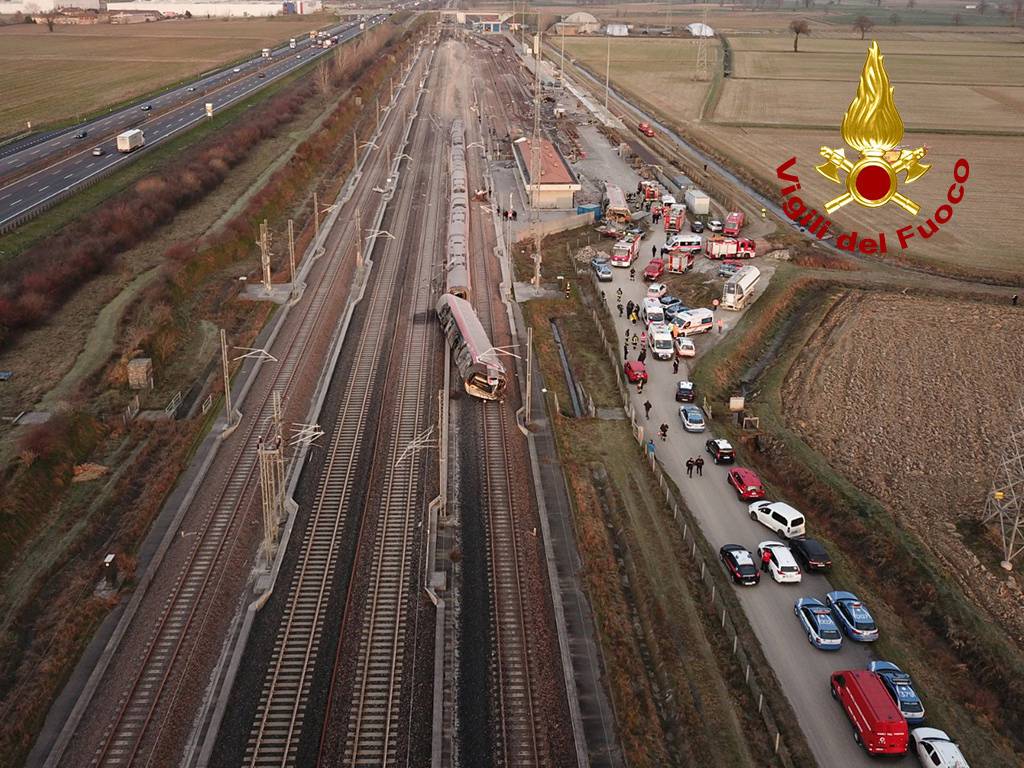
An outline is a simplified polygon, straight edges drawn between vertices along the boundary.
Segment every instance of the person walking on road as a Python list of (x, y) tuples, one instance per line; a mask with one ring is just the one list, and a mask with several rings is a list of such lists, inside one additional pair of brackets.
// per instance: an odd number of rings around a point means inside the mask
[(636, 333), (634, 333), (632, 337), (632, 345), (635, 351), (639, 344), (639, 339)]
[(718, 326), (718, 330), (720, 334), (723, 333), (724, 327), (724, 321), (721, 319), (719, 319), (717, 324)]
[(697, 471), (697, 475), (702, 477), (702, 472), (704, 464), (704, 461), (703, 457), (697, 457), (695, 461), (695, 466)]
[(642, 347), (638, 356), (638, 361), (645, 364), (647, 354), (646, 351), (646, 347)]
[(687, 459), (686, 464), (687, 476), (692, 478), (695, 464), (693, 457)]
[(636, 273), (636, 269), (632, 267), (631, 266), (629, 276), (630, 274), (630, 281), (635, 281)]
[(630, 319), (631, 323), (635, 325), (638, 321), (638, 317), (635, 307), (632, 312), (630, 314)]
[(651, 245), (652, 259), (657, 257), (657, 246), (654, 244)]
[(628, 356), (629, 348), (628, 339), (624, 342), (623, 351), (624, 361), (628, 360)]
[(650, 400), (644, 402), (643, 406), (645, 411), (645, 419), (649, 418), (649, 414), (652, 407)]
[(626, 305), (626, 311), (627, 317), (632, 317), (635, 307), (633, 300), (629, 300)]
[(669, 427), (667, 423), (662, 423), (659, 429), (662, 441), (666, 441)]
[(623, 295), (623, 293), (621, 287), (619, 287), (616, 293), (616, 297), (618, 302), (621, 302)]
[(645, 330), (641, 332), (640, 337), (640, 343), (642, 346), (646, 346), (647, 336), (646, 330)]
[(637, 384), (637, 393), (638, 395), (642, 394), (644, 386), (644, 380), (642, 379), (638, 379)]
[(620, 301), (617, 305), (618, 315), (621, 319), (624, 315), (624, 308), (621, 302)]
[(679, 370), (679, 361), (678, 357), (674, 357), (673, 360), (673, 372), (674, 374), (678, 374)]
[(762, 553), (761, 562), (761, 571), (767, 573), (769, 570), (769, 565), (771, 561), (772, 556), (770, 550), (766, 548)]

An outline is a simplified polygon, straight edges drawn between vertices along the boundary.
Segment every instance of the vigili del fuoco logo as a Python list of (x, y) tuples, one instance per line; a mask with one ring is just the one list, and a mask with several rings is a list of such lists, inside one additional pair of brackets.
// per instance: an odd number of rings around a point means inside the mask
[[(892, 203), (914, 217), (919, 213), (920, 205), (899, 190), (901, 174), (905, 174), (902, 183), (907, 186), (924, 176), (933, 166), (921, 162), (927, 153), (927, 147), (909, 149), (899, 146), (904, 134), (904, 125), (894, 100), (895, 88), (891, 86), (877, 42), (872, 42), (861, 75), (856, 95), (845, 114), (841, 126), (841, 135), (844, 142), (860, 155), (855, 159), (848, 158), (845, 148), (821, 147), (819, 151), (825, 162), (815, 167), (819, 173), (846, 190), (822, 205), (827, 215), (852, 202), (868, 208), (878, 208)], [(947, 190), (946, 199), (922, 225), (909, 224), (896, 230), (895, 237), (902, 251), (913, 237), (930, 238), (953, 217), (954, 207), (964, 198), (964, 185), (970, 174), (968, 160), (961, 158), (953, 165), (953, 182)], [(795, 193), (801, 189), (799, 178), (791, 172), (797, 161), (795, 155), (776, 168), (777, 177), (788, 184), (779, 191), (784, 199), (783, 209), (788, 217), (804, 226), (820, 239), (828, 233), (831, 222), (815, 209), (810, 207)], [(888, 254), (886, 232), (879, 232), (876, 237), (862, 237), (856, 230), (839, 236), (836, 241), (837, 248), (867, 254)]]

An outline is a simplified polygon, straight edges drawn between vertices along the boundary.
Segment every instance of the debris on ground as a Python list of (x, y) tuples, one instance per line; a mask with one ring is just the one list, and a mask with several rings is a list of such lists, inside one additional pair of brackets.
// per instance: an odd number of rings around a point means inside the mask
[(94, 481), (104, 476), (109, 472), (109, 468), (103, 465), (92, 463), (84, 463), (75, 466), (73, 470), (73, 477), (72, 482), (78, 483)]

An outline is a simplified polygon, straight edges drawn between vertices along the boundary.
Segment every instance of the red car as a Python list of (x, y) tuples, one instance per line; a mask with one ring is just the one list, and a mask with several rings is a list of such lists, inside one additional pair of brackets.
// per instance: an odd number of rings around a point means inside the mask
[(737, 492), (741, 500), (748, 501), (755, 501), (765, 498), (766, 493), (760, 480), (754, 472), (748, 469), (738, 467), (730, 470), (727, 475), (727, 481)]
[(643, 134), (648, 137), (653, 137), (655, 134), (655, 132), (651, 126), (646, 122), (640, 122), (638, 126), (638, 130)]
[(662, 277), (665, 267), (664, 261), (658, 258), (654, 258), (648, 263), (643, 272), (643, 280), (654, 281)]
[(624, 369), (627, 379), (631, 384), (641, 381), (647, 382), (648, 378), (648, 374), (644, 363), (636, 360), (625, 361)]

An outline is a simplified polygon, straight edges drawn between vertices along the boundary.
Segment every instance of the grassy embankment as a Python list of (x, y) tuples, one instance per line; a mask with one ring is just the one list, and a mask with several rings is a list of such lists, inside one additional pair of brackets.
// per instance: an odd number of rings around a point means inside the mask
[[(762, 765), (770, 761), (771, 748), (741, 675), (708, 603), (693, 562), (650, 471), (641, 458), (628, 420), (570, 419), (552, 407), (557, 442), (573, 500), (576, 532), (584, 567), (585, 584), (598, 623), (600, 643), (623, 746), (631, 765), (707, 764)], [(523, 305), (524, 317), (534, 330), (534, 341), (548, 390), (557, 396), (560, 411), (567, 410), (567, 391), (550, 328), (551, 318), (556, 321), (567, 347), (573, 370), (599, 408), (622, 407), (613, 370), (579, 291), (591, 290), (568, 257), (565, 245), (586, 241), (590, 234), (576, 231), (545, 238), (545, 273), (568, 275), (573, 282), (571, 297), (530, 301)], [(524, 252), (515, 257), (516, 276), (525, 277), (532, 270)]]
[(762, 452), (753, 440), (726, 422), (719, 423), (724, 436), (734, 441), (741, 461), (755, 468), (776, 495), (810, 511), (816, 535), (826, 543), (834, 559), (833, 585), (850, 590), (867, 600), (885, 630), (878, 644), (879, 656), (895, 661), (917, 677), (929, 712), (929, 723), (950, 730), (969, 754), (985, 756), (985, 765), (1007, 767), (1019, 764), (1024, 660), (999, 628), (987, 621), (909, 533), (897, 525), (891, 514), (876, 500), (854, 486), (785, 424), (780, 397), (782, 384), (800, 349), (843, 293), (843, 289), (802, 278), (798, 269), (783, 265), (777, 272), (767, 292), (752, 306), (736, 331), (702, 359), (693, 376), (699, 387), (711, 398), (714, 410), (726, 410), (728, 397), (737, 393), (742, 375), (757, 361), (766, 367), (752, 387), (757, 395), (747, 409), (760, 418)]

